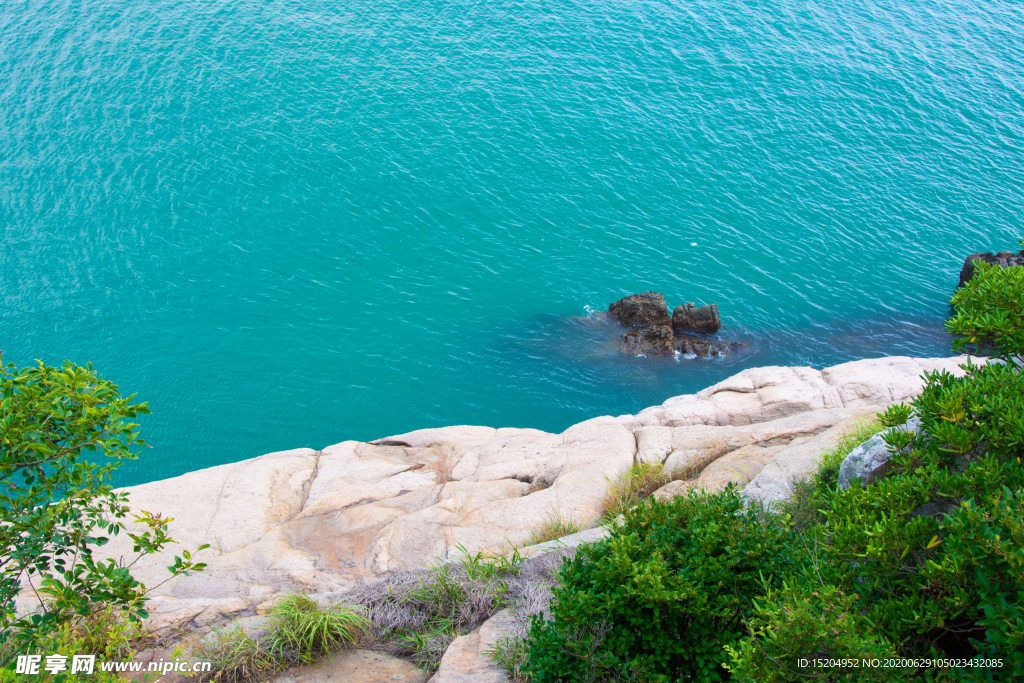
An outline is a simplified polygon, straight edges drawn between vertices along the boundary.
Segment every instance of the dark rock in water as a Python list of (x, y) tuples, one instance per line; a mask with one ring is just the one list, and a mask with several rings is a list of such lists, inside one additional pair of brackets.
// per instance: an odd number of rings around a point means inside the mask
[(700, 357), (726, 356), (735, 353), (745, 345), (738, 342), (722, 341), (684, 332), (713, 333), (722, 328), (717, 305), (696, 306), (692, 302), (676, 308), (670, 319), (663, 294), (655, 292), (647, 292), (626, 297), (609, 306), (608, 315), (622, 325), (634, 328), (620, 336), (620, 351), (633, 355), (672, 355), (676, 353)]
[(975, 262), (979, 261), (1002, 267), (1024, 266), (1024, 249), (1016, 255), (1009, 251), (1005, 251), (995, 254), (988, 252), (975, 253), (966, 258), (960, 276), (958, 287), (964, 286), (974, 275), (976, 270), (975, 266)]
[(746, 346), (739, 342), (716, 340), (693, 335), (675, 335), (673, 344), (675, 352), (684, 355), (694, 355), (701, 358), (706, 357), (729, 356), (739, 351)]
[(672, 355), (674, 351), (674, 339), (671, 326), (666, 324), (649, 326), (628, 331), (622, 334), (620, 340), (620, 349), (625, 353), (633, 355)]
[(652, 325), (669, 325), (671, 321), (664, 296), (656, 292), (646, 292), (625, 297), (611, 304), (608, 310), (609, 316), (616, 320), (622, 325), (629, 328)]
[(694, 303), (690, 302), (684, 305), (676, 307), (672, 315), (672, 327), (677, 332), (689, 332), (716, 333), (721, 327), (721, 322), (717, 305), (712, 304), (695, 307)]

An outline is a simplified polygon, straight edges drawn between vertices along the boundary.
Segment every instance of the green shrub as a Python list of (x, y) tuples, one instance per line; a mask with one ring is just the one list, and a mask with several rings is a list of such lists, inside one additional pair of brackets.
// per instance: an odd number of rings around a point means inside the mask
[(1024, 378), (1014, 356), (1024, 350), (1019, 337), (1024, 293), (1024, 268), (980, 268), (978, 274), (954, 296), (955, 317), (949, 321), (949, 331), (962, 336), (954, 345), (960, 349), (986, 347), (1001, 359), (982, 366), (967, 364), (965, 378), (944, 372), (928, 375), (922, 393), (909, 405), (892, 406), (882, 417), (883, 426), (899, 425), (913, 413), (920, 417), (922, 429), (918, 434), (895, 432), (885, 437), (894, 454), (889, 475), (865, 489), (855, 483), (849, 490), (835, 495), (826, 514), (828, 541), (824, 548), (830, 558), (822, 570), (829, 581), (860, 598), (864, 616), (904, 655), (962, 657), (985, 655), (1005, 660), (1003, 668), (954, 672), (958, 677), (1011, 680), (1024, 676), (1024, 658), (1019, 657), (1024, 620), (1024, 556), (1021, 552), (1021, 498), (1024, 485)]
[[(608, 674), (644, 670), (649, 680), (726, 680), (724, 645), (737, 641), (743, 634), (743, 620), (750, 612), (752, 598), (760, 593), (762, 580), (771, 585), (771, 573), (784, 571), (791, 561), (788, 533), (780, 526), (762, 519), (758, 511), (745, 507), (734, 485), (719, 493), (691, 492), (667, 502), (651, 500), (625, 512), (625, 522), (607, 539), (591, 546), (583, 546), (563, 568), (562, 585), (554, 590), (550, 622), (535, 619), (531, 627), (527, 671), (537, 683), (584, 681), (595, 675), (588, 667), (601, 666)], [(583, 626), (606, 623), (609, 631), (600, 638), (580, 636)]]
[[(123, 460), (137, 458), (137, 448), (145, 446), (132, 420), (150, 412), (145, 403), (131, 404), (132, 396), (122, 397), (116, 385), (96, 374), (90, 365), (80, 366), (67, 362), (60, 368), (43, 365), (19, 369), (12, 364), (4, 365), (0, 356), (0, 489), (0, 642), (9, 646), (0, 651), (0, 667), (19, 652), (35, 649), (45, 636), (113, 606), (132, 620), (146, 619), (147, 588), (132, 576), (128, 568), (141, 556), (159, 552), (173, 542), (167, 532), (168, 519), (145, 512), (134, 518), (147, 529), (139, 534), (128, 533), (124, 521), (130, 513), (127, 492), (113, 490), (109, 477)], [(133, 552), (138, 556), (124, 561), (94, 558), (93, 551), (123, 530), (134, 542)], [(167, 579), (205, 567), (186, 550), (172, 562)], [(26, 585), (37, 600), (35, 614), (18, 615), (14, 600)]]
[[(917, 435), (896, 432), (886, 440), (907, 452), (894, 456), (890, 475), (865, 489), (857, 484), (833, 498), (827, 518), (832, 577), (837, 584), (860, 595), (868, 617), (889, 640), (900, 645), (905, 654), (924, 656), (936, 651), (949, 656), (973, 656), (970, 638), (985, 637), (983, 587), (978, 576), (989, 576), (998, 557), (982, 552), (965, 537), (1005, 536), (1009, 529), (996, 530), (997, 509), (1006, 517), (1008, 502), (1024, 487), (1024, 469), (1019, 461), (1024, 435), (1024, 377), (1010, 365), (994, 364), (970, 368), (965, 379), (945, 373), (930, 375), (913, 408), (921, 417), (923, 431)], [(997, 577), (1002, 594), (1014, 595), (1024, 589), (1024, 574), (1003, 571)], [(883, 424), (892, 425), (906, 420), (910, 406), (896, 406), (883, 415)]]
[[(147, 633), (139, 622), (127, 619), (120, 611), (109, 606), (91, 614), (65, 621), (55, 630), (39, 636), (32, 649), (31, 654), (60, 655), (67, 657), (68, 670), (73, 655), (95, 655), (98, 661), (132, 660), (140, 646), (147, 641)], [(71, 674), (67, 672), (55, 676), (46, 672), (33, 676), (15, 673), (14, 662), (6, 668), (0, 668), (0, 683), (35, 681), (46, 683), (54, 681), (105, 683), (122, 683), (115, 673), (102, 671), (97, 665), (92, 674)], [(19, 641), (13, 640), (0, 643), (0, 654), (9, 649), (13, 655)]]
[[(734, 645), (725, 645), (731, 659), (726, 665), (732, 674), (732, 680), (742, 683), (793, 683), (810, 679), (830, 681), (897, 681), (906, 679), (906, 673), (900, 670), (859, 666), (863, 659), (884, 659), (896, 656), (895, 646), (876, 633), (859, 611), (856, 596), (847, 595), (834, 586), (814, 586), (799, 579), (776, 590), (769, 589), (766, 596), (756, 601), (749, 627), (751, 635)], [(800, 659), (849, 660), (850, 665), (818, 668), (801, 663)]]
[(949, 333), (960, 336), (953, 346), (959, 350), (980, 353), (992, 353), (1003, 358), (1024, 353), (1024, 267), (1001, 268), (981, 262), (975, 262), (976, 271), (972, 279), (956, 292), (950, 302), (956, 312), (946, 325)]
[[(1000, 492), (993, 492), (980, 503), (967, 501), (947, 519), (944, 564), (935, 568), (932, 580), (943, 580), (943, 576), (957, 573), (957, 562), (973, 562), (977, 585), (978, 609), (981, 613), (978, 625), (985, 630), (984, 642), (973, 641), (979, 656), (989, 659), (1004, 658), (1004, 669), (1018, 680), (1024, 678), (1024, 491), (1004, 487)], [(980, 672), (968, 670), (964, 672), (968, 680), (987, 680)]]

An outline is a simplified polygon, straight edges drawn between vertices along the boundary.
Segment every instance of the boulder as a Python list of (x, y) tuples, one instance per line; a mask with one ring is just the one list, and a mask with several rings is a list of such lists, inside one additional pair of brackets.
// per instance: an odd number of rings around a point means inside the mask
[(682, 335), (676, 334), (673, 341), (674, 351), (682, 355), (700, 357), (716, 357), (733, 355), (746, 346), (740, 342), (715, 340), (697, 336), (684, 334)]
[(975, 262), (983, 262), (1001, 267), (1024, 266), (1024, 249), (1016, 255), (1009, 251), (1005, 251), (994, 254), (989, 252), (982, 252), (973, 254), (967, 257), (960, 273), (960, 277), (958, 287), (962, 287), (972, 278), (975, 273)]
[(793, 483), (808, 478), (819, 467), (822, 453), (834, 448), (840, 439), (855, 428), (858, 423), (863, 421), (866, 415), (862, 415), (845, 420), (814, 437), (788, 446), (776, 453), (746, 487), (742, 488), (741, 495), (748, 500), (770, 506), (789, 498), (793, 492)]
[[(884, 440), (884, 436), (893, 430), (889, 429), (878, 434), (855, 448), (842, 462), (838, 477), (838, 484), (841, 489), (848, 489), (853, 478), (859, 479), (862, 486), (867, 486), (872, 484), (886, 473), (892, 454)], [(920, 426), (920, 419), (915, 417), (897, 429), (916, 433)]]
[(656, 292), (646, 292), (625, 297), (609, 305), (608, 315), (625, 327), (631, 328), (652, 325), (670, 325), (671, 321), (664, 296)]
[(721, 323), (717, 305), (712, 304), (695, 307), (695, 303), (691, 302), (675, 308), (672, 315), (672, 327), (677, 333), (684, 332), (716, 333), (721, 327)]
[(625, 353), (633, 355), (673, 355), (675, 347), (672, 329), (669, 325), (654, 325), (636, 329), (623, 333), (620, 338), (620, 349)]
[(491, 658), (490, 651), (506, 637), (513, 635), (518, 621), (512, 612), (507, 609), (494, 615), (477, 630), (455, 639), (444, 653), (435, 676), (430, 679), (430, 683), (510, 683), (508, 678)]

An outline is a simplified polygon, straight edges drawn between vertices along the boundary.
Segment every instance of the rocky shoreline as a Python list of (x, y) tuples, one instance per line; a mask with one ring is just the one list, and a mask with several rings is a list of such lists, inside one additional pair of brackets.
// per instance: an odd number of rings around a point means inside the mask
[[(204, 572), (171, 580), (153, 591), (150, 626), (158, 635), (185, 629), (205, 630), (225, 620), (259, 615), (265, 603), (280, 594), (299, 591), (332, 596), (374, 579), (476, 551), (500, 552), (525, 545), (532, 530), (555, 511), (584, 526), (600, 518), (608, 481), (640, 461), (693, 472), (696, 479), (673, 482), (655, 495), (672, 495), (695, 485), (719, 489), (731, 481), (745, 485), (744, 496), (770, 503), (788, 495), (791, 481), (812, 470), (818, 457), (853, 423), (921, 392), (924, 372), (943, 370), (958, 374), (966, 357), (923, 359), (888, 357), (851, 362), (821, 370), (805, 367), (750, 368), (696, 394), (678, 396), (633, 415), (596, 417), (556, 434), (529, 429), (458, 426), (420, 430), (367, 443), (347, 441), (326, 448), (285, 451), (128, 488), (133, 508), (173, 517), (172, 534), (184, 549), (210, 544), (201, 559), (209, 565)], [(163, 582), (171, 554), (144, 558), (132, 572), (149, 587)], [(123, 534), (105, 547), (110, 556), (132, 555)]]

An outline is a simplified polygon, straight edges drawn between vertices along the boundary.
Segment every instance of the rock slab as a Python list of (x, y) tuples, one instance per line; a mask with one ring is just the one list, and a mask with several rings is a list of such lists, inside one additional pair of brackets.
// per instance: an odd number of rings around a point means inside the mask
[(438, 670), (428, 683), (509, 683), (509, 679), (498, 667), (491, 657), (490, 652), (502, 639), (514, 631), (517, 621), (510, 611), (506, 609), (494, 615), (477, 630), (467, 635), (457, 638), (447, 649), (440, 663)]
[(312, 665), (304, 665), (272, 679), (270, 683), (425, 683), (428, 679), (424, 672), (411, 663), (385, 654), (368, 650), (355, 649), (336, 652)]

